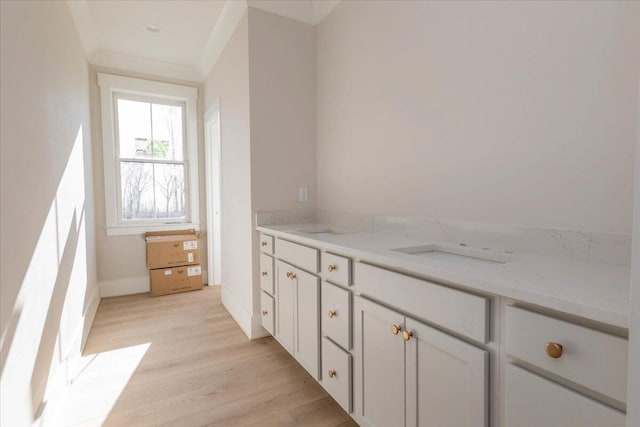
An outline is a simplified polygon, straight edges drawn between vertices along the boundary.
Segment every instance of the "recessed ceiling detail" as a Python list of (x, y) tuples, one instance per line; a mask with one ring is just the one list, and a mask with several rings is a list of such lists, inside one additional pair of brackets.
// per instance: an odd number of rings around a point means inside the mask
[(205, 0), (172, 0), (152, 1), (130, 0), (126, 1), (110, 0), (93, 1), (81, 0), (67, 0), (68, 4), (90, 63), (144, 73), (193, 81), (202, 81), (210, 71), (248, 6), (257, 8), (316, 26), (338, 4), (340, 0)]

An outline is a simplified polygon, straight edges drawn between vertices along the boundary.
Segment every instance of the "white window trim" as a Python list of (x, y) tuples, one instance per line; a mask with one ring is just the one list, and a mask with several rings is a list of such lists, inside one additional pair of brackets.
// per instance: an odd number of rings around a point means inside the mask
[[(98, 84), (100, 88), (101, 102), (103, 148), (106, 222), (106, 232), (108, 236), (141, 234), (147, 231), (160, 231), (178, 229), (200, 229), (199, 206), (198, 149), (197, 120), (197, 88), (101, 73), (98, 73)], [(189, 217), (182, 223), (124, 224), (120, 223), (118, 216), (118, 196), (116, 188), (117, 179), (116, 174), (116, 163), (117, 159), (114, 111), (114, 92), (145, 96), (182, 101), (186, 106), (186, 127), (185, 131), (186, 151), (188, 166), (188, 209)]]

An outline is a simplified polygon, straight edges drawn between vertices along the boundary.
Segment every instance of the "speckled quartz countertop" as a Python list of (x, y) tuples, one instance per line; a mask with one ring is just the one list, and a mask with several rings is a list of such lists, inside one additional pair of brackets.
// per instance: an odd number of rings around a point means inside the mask
[(395, 270), (412, 273), (439, 282), (446, 283), (484, 293), (506, 297), (619, 327), (628, 328), (629, 310), (630, 266), (583, 261), (559, 257), (549, 257), (521, 252), (506, 253), (469, 247), (465, 249), (495, 257), (503, 257), (507, 262), (474, 262), (468, 259), (453, 257), (440, 260), (399, 252), (393, 249), (435, 244), (444, 249), (460, 249), (451, 243), (381, 232), (347, 232), (343, 234), (321, 233), (330, 227), (322, 224), (292, 224), (288, 225), (258, 226), (258, 230), (274, 236), (351, 257), (358, 261), (365, 261)]

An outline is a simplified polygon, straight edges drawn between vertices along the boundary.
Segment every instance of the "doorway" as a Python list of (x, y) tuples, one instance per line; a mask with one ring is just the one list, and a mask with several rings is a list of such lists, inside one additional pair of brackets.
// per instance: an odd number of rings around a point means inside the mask
[(207, 277), (209, 286), (222, 284), (221, 263), (221, 162), (220, 125), (220, 114), (219, 101), (216, 101), (206, 112), (204, 116), (204, 133), (206, 184), (206, 222), (207, 232), (208, 272)]

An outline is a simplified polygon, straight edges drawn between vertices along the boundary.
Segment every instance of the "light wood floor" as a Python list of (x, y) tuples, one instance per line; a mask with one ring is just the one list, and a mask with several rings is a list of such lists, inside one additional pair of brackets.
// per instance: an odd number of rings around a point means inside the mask
[(219, 287), (205, 287), (205, 290), (153, 298), (146, 294), (102, 299), (82, 359), (82, 371), (73, 383), (61, 416), (61, 425), (112, 426), (322, 426), (349, 426), (355, 424), (310, 375), (271, 337), (250, 342), (221, 304)]

